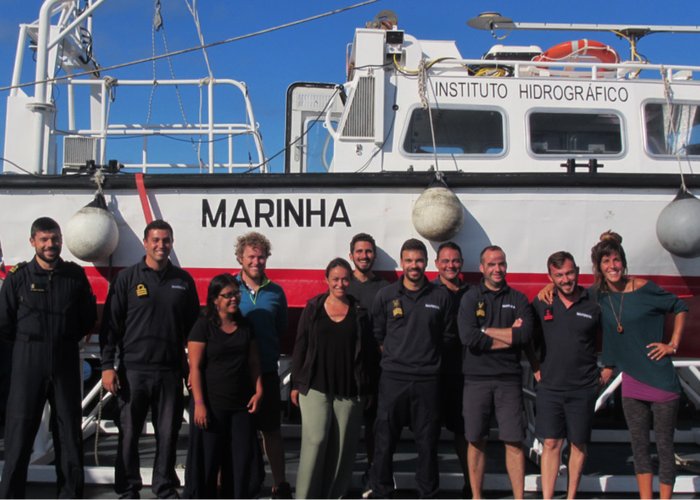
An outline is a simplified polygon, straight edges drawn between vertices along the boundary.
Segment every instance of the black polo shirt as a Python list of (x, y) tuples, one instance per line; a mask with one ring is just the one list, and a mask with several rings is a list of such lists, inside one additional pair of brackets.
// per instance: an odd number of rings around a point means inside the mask
[(185, 341), (199, 314), (199, 301), (194, 281), (187, 272), (169, 262), (165, 269), (159, 272), (148, 267), (143, 259), (137, 264), (121, 271), (112, 285), (105, 306), (105, 314), (100, 340), (102, 351), (102, 369), (114, 368), (116, 351), (119, 346), (121, 367), (139, 370), (183, 369)]
[[(520, 380), (522, 370), (520, 364), (522, 347), (531, 341), (533, 326), (533, 315), (528, 299), (524, 294), (505, 285), (499, 291), (492, 291), (485, 286), (483, 280), (478, 286), (472, 287), (463, 295), (458, 312), (458, 326), (460, 339), (464, 345), (462, 371), (466, 379), (484, 380), (495, 379)], [(492, 349), (493, 339), (480, 331), (482, 327), (510, 328), (518, 317), (523, 320), (522, 326), (513, 329), (513, 342), (511, 347), (500, 349)]]
[[(458, 335), (455, 335), (450, 342), (443, 345), (442, 372), (450, 375), (454, 374), (458, 375), (462, 373), (462, 360), (463, 356), (461, 343)], [(456, 324), (458, 309), (462, 297), (470, 287), (468, 283), (460, 282), (458, 290), (454, 291), (449, 288), (443, 283), (439, 275), (431, 282), (446, 290), (452, 299), (452, 304), (455, 323)]]
[(352, 296), (359, 302), (360, 306), (371, 313), (373, 301), (378, 291), (388, 285), (390, 283), (376, 275), (373, 275), (373, 277), (364, 282), (359, 281), (353, 276), (347, 289), (347, 294)]
[(442, 344), (455, 336), (454, 317), (452, 310), (452, 299), (447, 291), (426, 280), (425, 285), (418, 291), (409, 291), (403, 286), (403, 278), (383, 288), (378, 292), (373, 304), (373, 329), (375, 338), (383, 348), (381, 367), (383, 371), (396, 377), (413, 380), (417, 378), (436, 377), (440, 373)]
[(579, 287), (580, 294), (578, 300), (567, 309), (559, 297), (555, 295), (551, 306), (535, 298), (533, 305), (539, 326), (536, 330), (536, 342), (541, 348), (540, 360), (541, 366), (541, 386), (551, 390), (573, 390), (592, 386), (598, 384), (599, 374), (596, 351), (596, 340), (600, 330), (600, 308), (597, 302), (591, 299), (587, 290)]

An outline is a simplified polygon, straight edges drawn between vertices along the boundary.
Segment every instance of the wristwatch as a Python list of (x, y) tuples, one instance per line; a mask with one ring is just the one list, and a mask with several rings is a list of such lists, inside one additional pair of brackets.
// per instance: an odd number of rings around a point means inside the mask
[(674, 356), (677, 352), (677, 348), (678, 349), (677, 345), (669, 341), (668, 346), (672, 348)]
[(486, 334), (486, 327), (481, 327), (480, 331), (481, 331), (482, 334)]

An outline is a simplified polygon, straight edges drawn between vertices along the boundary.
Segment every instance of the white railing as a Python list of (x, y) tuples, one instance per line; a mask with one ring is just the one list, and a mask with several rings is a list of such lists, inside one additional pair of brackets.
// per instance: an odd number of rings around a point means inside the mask
[[(69, 79), (67, 83), (68, 99), (68, 129), (59, 132), (68, 138), (87, 138), (97, 141), (97, 157), (93, 160), (99, 164), (105, 164), (108, 160), (110, 138), (142, 137), (140, 162), (124, 162), (124, 166), (146, 172), (153, 169), (172, 168), (201, 168), (204, 163), (208, 172), (213, 173), (224, 168), (230, 173), (237, 169), (266, 171), (262, 140), (245, 84), (235, 80), (206, 78), (200, 79), (152, 80), (114, 80), (109, 77), (98, 80)], [(111, 123), (110, 116), (112, 106), (109, 96), (111, 91), (119, 87), (139, 87), (150, 88), (154, 86), (169, 86), (206, 88), (206, 117), (199, 123), (185, 124)], [(149, 139), (157, 137), (189, 137), (193, 145), (202, 144), (206, 152), (206, 161), (191, 163), (154, 161), (150, 161)], [(226, 86), (240, 93), (244, 107), (245, 120), (239, 123), (215, 121), (215, 109), (221, 115), (224, 110), (216, 106), (214, 90), (216, 86)], [(97, 90), (97, 102), (100, 106), (93, 106), (95, 115), (91, 117), (90, 128), (76, 128), (76, 108), (75, 89), (78, 85), (91, 87), (91, 94)], [(255, 156), (239, 162), (234, 161), (234, 139), (244, 136), (252, 138), (253, 143), (252, 152)], [(226, 158), (218, 161), (215, 154), (215, 143), (221, 140), (226, 140)]]

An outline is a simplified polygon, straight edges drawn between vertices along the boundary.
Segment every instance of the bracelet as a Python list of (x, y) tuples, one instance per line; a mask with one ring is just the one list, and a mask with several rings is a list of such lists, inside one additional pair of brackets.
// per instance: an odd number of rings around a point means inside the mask
[(667, 344), (669, 345), (668, 346), (672, 348), (674, 356), (677, 352), (677, 345), (671, 342)]

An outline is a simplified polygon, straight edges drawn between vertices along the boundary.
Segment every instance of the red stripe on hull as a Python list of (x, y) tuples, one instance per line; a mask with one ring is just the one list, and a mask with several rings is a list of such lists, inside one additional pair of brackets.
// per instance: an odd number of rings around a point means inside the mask
[[(279, 284), (284, 288), (290, 308), (290, 326), (283, 342), (283, 352), (291, 353), (299, 316), (308, 299), (326, 290), (324, 270), (279, 269), (267, 269), (268, 277)], [(686, 329), (679, 355), (693, 357), (700, 357), (700, 335), (695, 335), (700, 329), (700, 277), (660, 276), (639, 276), (653, 281), (662, 287), (683, 298), (690, 305), (690, 313), (686, 325)], [(508, 281), (511, 286), (521, 291), (532, 299), (541, 288), (550, 281), (545, 273), (508, 273)], [(103, 304), (107, 294), (109, 279), (115, 277), (119, 269), (87, 267), (85, 269), (99, 303)], [(228, 272), (235, 274), (239, 272), (239, 268), (186, 268), (195, 280), (201, 304), (203, 304), (209, 282), (215, 275)], [(379, 271), (381, 275), (390, 281), (395, 281), (400, 273), (396, 271)], [(471, 283), (477, 283), (481, 277), (479, 273), (464, 273), (464, 278)], [(581, 275), (581, 284), (587, 286), (593, 283), (593, 275)], [(427, 272), (428, 277), (432, 279), (436, 276), (436, 272)]]

